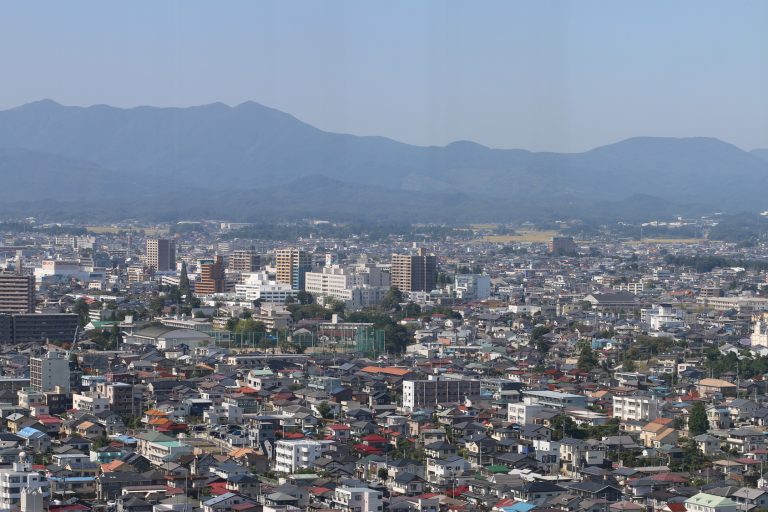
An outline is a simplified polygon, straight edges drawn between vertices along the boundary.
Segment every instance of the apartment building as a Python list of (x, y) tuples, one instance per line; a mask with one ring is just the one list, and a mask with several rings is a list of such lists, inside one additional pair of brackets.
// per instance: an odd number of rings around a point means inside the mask
[(167, 239), (148, 239), (146, 242), (146, 265), (150, 268), (156, 271), (171, 271), (175, 269), (176, 256), (175, 249), (175, 241)]
[(623, 421), (640, 421), (649, 422), (655, 420), (658, 416), (658, 400), (649, 396), (636, 395), (632, 396), (613, 396), (613, 417)]
[(289, 247), (288, 249), (280, 249), (276, 251), (276, 282), (290, 285), (293, 290), (303, 290), (305, 283), (305, 274), (312, 269), (312, 262), (310, 254), (306, 251)]
[(403, 381), (403, 407), (410, 412), (423, 407), (433, 407), (438, 404), (451, 403), (462, 403), (466, 400), (478, 400), (481, 392), (481, 381), (473, 379), (435, 379), (433, 380), (409, 380)]
[(227, 268), (230, 272), (247, 273), (255, 272), (259, 270), (261, 263), (260, 256), (252, 246), (250, 249), (236, 250), (228, 257)]
[(50, 495), (50, 484), (47, 478), (39, 473), (32, 470), (32, 465), (26, 452), (20, 452), (17, 461), (12, 464), (10, 468), (7, 467), (0, 469), (0, 511), (37, 511), (47, 510), (47, 505)]
[(416, 254), (393, 254), (391, 260), (391, 285), (398, 288), (402, 292), (409, 292), (418, 291), (429, 292), (435, 289), (437, 277), (437, 263), (435, 254), (427, 254), (424, 248), (420, 248)]
[(523, 393), (525, 403), (535, 405), (540, 405), (556, 409), (580, 408), (581, 409), (586, 408), (587, 401), (585, 396), (573, 394), (551, 391), (525, 390)]
[(224, 293), (225, 289), (225, 277), (222, 256), (218, 255), (211, 259), (202, 260), (199, 262), (200, 272), (200, 280), (194, 283), (195, 295), (208, 295), (218, 293)]
[(278, 441), (275, 445), (275, 471), (285, 473), (293, 473), (302, 468), (309, 468), (313, 466), (315, 461), (322, 456), (323, 447), (325, 443), (313, 440), (302, 439), (300, 440), (284, 440)]
[(34, 313), (35, 307), (35, 281), (33, 276), (15, 274), (11, 273), (0, 272), (0, 313)]
[(383, 496), (381, 492), (365, 487), (344, 487), (337, 487), (334, 493), (334, 508), (346, 512), (379, 512), (383, 511)]
[(64, 352), (54, 352), (52, 351), (43, 356), (30, 358), (30, 383), (33, 390), (40, 392), (45, 392), (59, 389), (65, 392), (69, 392), (71, 388), (70, 369), (69, 361), (66, 357)]

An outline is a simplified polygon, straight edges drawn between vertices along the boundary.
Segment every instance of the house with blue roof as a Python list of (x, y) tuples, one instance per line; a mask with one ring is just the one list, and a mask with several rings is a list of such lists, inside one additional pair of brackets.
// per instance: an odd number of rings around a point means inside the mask
[(51, 438), (45, 433), (31, 427), (25, 427), (16, 433), (16, 435), (24, 439), (25, 446), (31, 448), (36, 453), (43, 453), (49, 450), (51, 445)]

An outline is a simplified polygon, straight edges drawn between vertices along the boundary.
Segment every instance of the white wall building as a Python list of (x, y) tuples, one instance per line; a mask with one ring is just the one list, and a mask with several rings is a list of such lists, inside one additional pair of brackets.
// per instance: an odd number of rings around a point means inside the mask
[(300, 440), (282, 440), (277, 442), (275, 446), (275, 471), (285, 473), (293, 473), (302, 468), (308, 468), (313, 466), (316, 459), (321, 457), (323, 448), (325, 443), (319, 441), (302, 439)]
[(383, 510), (383, 502), (382, 493), (366, 487), (337, 487), (334, 493), (334, 504), (337, 509), (348, 512), (379, 512)]
[(0, 512), (12, 511), (31, 512), (45, 509), (43, 503), (47, 502), (50, 495), (50, 485), (48, 480), (41, 474), (32, 470), (31, 464), (26, 453), (20, 452), (18, 461), (9, 468), (0, 469)]
[(460, 274), (455, 276), (455, 289), (457, 298), (472, 300), (480, 300), (489, 298), (491, 294), (491, 290), (490, 277), (486, 275), (472, 274)]
[(70, 376), (69, 361), (64, 352), (50, 351), (45, 355), (40, 357), (34, 357), (30, 358), (30, 383), (33, 390), (40, 392), (53, 391), (58, 387), (65, 392), (70, 392)]
[(653, 308), (641, 310), (641, 321), (649, 326), (651, 331), (665, 331), (671, 329), (685, 328), (684, 312), (676, 309), (669, 304), (659, 304)]
[(291, 284), (282, 283), (278, 283), (274, 280), (270, 280), (268, 272), (256, 272), (252, 273), (242, 273), (243, 283), (235, 285), (235, 294), (238, 299), (250, 302), (257, 300), (268, 303), (277, 303), (281, 304), (285, 303), (286, 298), (296, 296), (297, 290), (292, 289)]
[(655, 420), (658, 416), (658, 401), (654, 398), (646, 396), (613, 396), (613, 417), (623, 421), (643, 421), (647, 422)]
[(389, 273), (383, 271), (381, 267), (371, 264), (361, 264), (350, 266), (328, 265), (314, 272), (306, 272), (305, 277), (305, 291), (313, 294), (321, 305), (326, 297), (342, 301), (350, 308), (362, 308), (379, 304), (390, 287), (390, 280)]

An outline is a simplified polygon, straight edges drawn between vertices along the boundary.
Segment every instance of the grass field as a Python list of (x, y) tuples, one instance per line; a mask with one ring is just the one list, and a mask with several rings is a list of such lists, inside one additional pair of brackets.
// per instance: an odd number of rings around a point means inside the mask
[(510, 243), (519, 242), (538, 243), (549, 242), (553, 236), (557, 235), (557, 232), (552, 230), (540, 231), (535, 231), (521, 231), (514, 235), (493, 235), (484, 237), (478, 240), (482, 242)]
[(112, 233), (112, 234), (120, 232), (120, 228), (109, 226), (87, 226), (86, 229), (89, 232), (100, 234), (108, 233)]

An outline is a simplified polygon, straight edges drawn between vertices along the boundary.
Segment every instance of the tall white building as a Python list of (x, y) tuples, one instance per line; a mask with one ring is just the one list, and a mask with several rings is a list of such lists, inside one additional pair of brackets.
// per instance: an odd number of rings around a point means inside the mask
[(49, 481), (41, 474), (32, 470), (31, 464), (26, 453), (21, 451), (18, 461), (9, 468), (0, 469), (0, 512), (34, 512), (46, 510), (45, 506), (50, 496), (50, 488)]
[(283, 304), (287, 297), (295, 296), (297, 292), (290, 284), (280, 283), (269, 279), (269, 274), (265, 272), (256, 272), (252, 273), (243, 273), (243, 284), (235, 284), (235, 293), (238, 299), (251, 302), (255, 300), (260, 300), (267, 303), (276, 303)]
[(334, 493), (334, 505), (336, 509), (348, 512), (379, 512), (383, 510), (383, 500), (381, 492), (365, 487), (337, 487)]
[(664, 331), (670, 329), (685, 328), (684, 312), (674, 308), (669, 304), (659, 304), (653, 308), (641, 310), (641, 321), (649, 326), (651, 331)]
[(389, 273), (383, 271), (381, 267), (371, 264), (362, 264), (350, 266), (341, 266), (333, 264), (324, 267), (314, 272), (306, 272), (305, 277), (305, 291), (312, 293), (320, 304), (328, 297), (344, 302), (348, 307), (353, 309), (373, 306), (379, 304), (390, 287), (390, 278)]
[(43, 356), (30, 358), (30, 384), (33, 390), (40, 392), (54, 391), (58, 386), (63, 392), (70, 392), (70, 374), (69, 361), (65, 353), (52, 351)]
[(753, 315), (753, 329), (750, 338), (752, 346), (757, 346), (768, 347), (768, 313), (763, 312), (759, 314)]
[(457, 298), (472, 300), (480, 300), (489, 298), (491, 293), (490, 277), (486, 275), (472, 274), (460, 274), (455, 276), (455, 289)]
[(293, 473), (302, 468), (309, 468), (313, 466), (315, 461), (322, 456), (322, 451), (325, 444), (319, 441), (303, 439), (298, 440), (282, 440), (277, 442), (275, 446), (275, 471), (286, 473)]
[(637, 396), (613, 396), (613, 417), (623, 421), (643, 421), (647, 422), (655, 420), (658, 416), (658, 400), (652, 397), (636, 395)]

